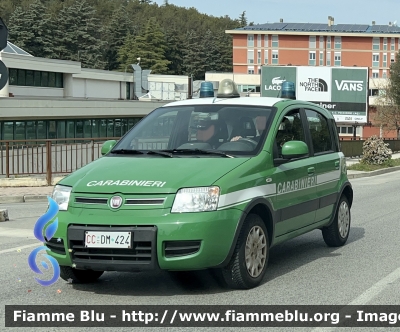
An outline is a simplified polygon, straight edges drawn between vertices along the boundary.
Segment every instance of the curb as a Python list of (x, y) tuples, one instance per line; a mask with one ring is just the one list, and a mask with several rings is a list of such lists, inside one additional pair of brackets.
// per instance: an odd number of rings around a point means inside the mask
[(400, 170), (400, 166), (393, 166), (395, 167), (386, 168), (374, 171), (366, 172), (355, 174), (349, 174), (346, 176), (350, 179), (375, 176), (388, 173), (398, 171)]
[(26, 203), (33, 202), (46, 202), (48, 201), (47, 196), (49, 195), (14, 195), (12, 196), (1, 196), (0, 199), (0, 204), (7, 203), (21, 203), (28, 202)]

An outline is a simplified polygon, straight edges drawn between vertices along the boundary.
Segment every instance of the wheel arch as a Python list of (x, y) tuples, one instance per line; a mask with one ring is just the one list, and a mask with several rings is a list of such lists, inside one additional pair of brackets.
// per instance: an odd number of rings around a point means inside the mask
[(227, 256), (224, 261), (217, 265), (216, 268), (223, 267), (227, 265), (231, 259), (242, 227), (244, 223), (247, 216), (252, 213), (257, 214), (263, 221), (267, 229), (268, 234), (269, 246), (271, 247), (273, 243), (274, 234), (275, 230), (276, 214), (272, 208), (271, 204), (267, 199), (259, 197), (251, 200), (243, 211), (238, 223), (232, 243), (229, 251)]
[(353, 190), (351, 185), (350, 182), (346, 181), (342, 186), (342, 187), (339, 193), (338, 194), (337, 199), (334, 206), (334, 211), (333, 209), (332, 215), (328, 224), (327, 224), (323, 227), (320, 229), (330, 226), (334, 220), (337, 208), (338, 208), (338, 204), (342, 195), (345, 195), (347, 199), (349, 204), (349, 208), (353, 207), (352, 206), (353, 200)]

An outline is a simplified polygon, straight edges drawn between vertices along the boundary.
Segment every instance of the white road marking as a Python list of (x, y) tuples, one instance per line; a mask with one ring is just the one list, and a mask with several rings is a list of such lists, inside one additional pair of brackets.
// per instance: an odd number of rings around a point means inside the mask
[(35, 239), (35, 237), (33, 233), (33, 229), (22, 229), (14, 228), (0, 227), (0, 237), (4, 237), (2, 236), (9, 237), (24, 238)]
[[(364, 305), (368, 304), (371, 300), (381, 293), (391, 284), (399, 279), (400, 279), (400, 267), (391, 273), (377, 282), (356, 298), (347, 305)], [(326, 332), (335, 330), (335, 327), (317, 327), (311, 331)]]
[(3, 250), (0, 250), (0, 254), (9, 253), (7, 252), (12, 252), (16, 251), (20, 249), (22, 250), (23, 249), (34, 247), (38, 247), (43, 245), (42, 243), (38, 241), (37, 243), (23, 246), (16, 247)]

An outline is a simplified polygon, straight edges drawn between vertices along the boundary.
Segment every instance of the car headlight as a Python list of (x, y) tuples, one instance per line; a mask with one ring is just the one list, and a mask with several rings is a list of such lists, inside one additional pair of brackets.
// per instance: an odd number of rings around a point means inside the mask
[(56, 185), (53, 190), (52, 197), (53, 200), (58, 204), (60, 212), (61, 211), (66, 211), (68, 207), (69, 200), (72, 187), (69, 187), (61, 185)]
[(220, 192), (220, 188), (215, 186), (208, 187), (186, 188), (180, 189), (177, 193), (170, 213), (192, 212), (213, 211), (217, 209)]

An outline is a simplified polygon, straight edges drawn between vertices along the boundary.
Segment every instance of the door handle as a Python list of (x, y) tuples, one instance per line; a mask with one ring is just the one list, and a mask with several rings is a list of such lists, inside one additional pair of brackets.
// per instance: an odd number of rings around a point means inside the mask
[(335, 164), (335, 169), (339, 169), (340, 165), (340, 161), (336, 161)]
[(309, 175), (313, 175), (315, 172), (315, 168), (313, 167), (309, 167), (308, 170), (307, 169)]

